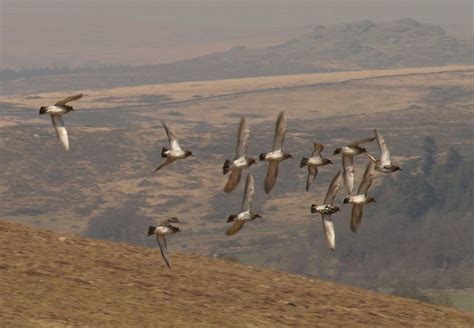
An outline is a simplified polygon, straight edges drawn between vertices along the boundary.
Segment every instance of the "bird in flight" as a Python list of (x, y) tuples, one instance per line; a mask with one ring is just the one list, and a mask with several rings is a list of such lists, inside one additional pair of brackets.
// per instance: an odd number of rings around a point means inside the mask
[(283, 152), (282, 149), (283, 144), (287, 129), (286, 126), (286, 122), (283, 110), (282, 112), (279, 113), (276, 124), (275, 133), (273, 144), (272, 151), (267, 153), (261, 153), (259, 157), (260, 161), (264, 161), (265, 160), (269, 162), (265, 181), (264, 185), (264, 189), (267, 194), (272, 190), (276, 182), (278, 174), (279, 164), (282, 161), (292, 157), (292, 155), (288, 153)]
[(344, 182), (346, 187), (349, 194), (352, 194), (354, 181), (354, 168), (353, 157), (367, 152), (366, 148), (360, 147), (360, 144), (371, 142), (375, 140), (375, 136), (368, 138), (354, 141), (348, 145), (340, 148), (337, 148), (332, 155), (336, 155), (342, 153), (343, 172)]
[(236, 147), (236, 153), (235, 157), (233, 161), (226, 159), (223, 166), (223, 174), (225, 175), (230, 172), (228, 180), (224, 188), (224, 192), (228, 193), (234, 190), (238, 185), (241, 179), (241, 175), (243, 170), (247, 168), (256, 163), (255, 159), (247, 157), (248, 142), (250, 134), (250, 130), (249, 125), (247, 120), (244, 116), (240, 121), (238, 133), (238, 139)]
[(398, 166), (391, 163), (390, 153), (383, 137), (378, 131), (377, 129), (374, 129), (374, 133), (379, 147), (380, 153), (380, 160), (377, 159), (372, 155), (368, 152), (366, 152), (366, 156), (375, 163), (375, 170), (384, 173), (391, 173), (402, 169)]
[(159, 171), (159, 170), (177, 160), (180, 159), (186, 158), (193, 155), (191, 151), (187, 150), (183, 150), (180, 146), (178, 141), (174, 135), (164, 122), (162, 120), (162, 124), (167, 134), (169, 142), (169, 149), (164, 147), (163, 146), (161, 154), (162, 158), (166, 158), (166, 160), (159, 165), (155, 170), (155, 172)]
[(68, 134), (62, 116), (74, 110), (72, 106), (67, 105), (67, 103), (80, 99), (83, 95), (82, 93), (78, 94), (75, 94), (57, 102), (53, 105), (49, 106), (42, 106), (39, 111), (39, 115), (50, 114), (53, 126), (55, 129), (57, 137), (60, 141), (66, 151), (69, 151), (69, 143)]
[(317, 213), (321, 214), (323, 226), (324, 231), (326, 236), (326, 240), (331, 250), (335, 251), (335, 234), (334, 225), (332, 219), (332, 215), (340, 210), (339, 207), (334, 205), (334, 200), (341, 186), (342, 180), (341, 172), (339, 171), (332, 180), (329, 187), (325, 197), (322, 205), (312, 204), (311, 209), (311, 213)]
[(179, 228), (172, 225), (171, 223), (179, 223), (178, 218), (174, 217), (173, 218), (167, 219), (163, 221), (157, 226), (150, 226), (148, 230), (148, 236), (156, 235), (157, 242), (159, 246), (161, 254), (168, 268), (171, 269), (170, 261), (169, 256), (167, 252), (167, 245), (166, 236), (176, 234), (174, 233), (181, 232)]
[(261, 218), (260, 214), (253, 213), (251, 209), (254, 199), (255, 190), (254, 185), (254, 180), (252, 175), (248, 174), (246, 179), (245, 190), (244, 194), (241, 208), (241, 212), (237, 215), (233, 214), (228, 217), (227, 222), (234, 222), (234, 224), (227, 230), (226, 235), (233, 235), (240, 231), (244, 224), (247, 222), (255, 220), (257, 218)]
[(307, 166), (308, 170), (308, 174), (306, 184), (306, 191), (309, 191), (310, 186), (312, 182), (316, 177), (318, 173), (318, 167), (330, 164), (333, 164), (331, 160), (322, 157), (321, 153), (325, 147), (319, 143), (314, 143), (313, 148), (313, 152), (309, 158), (303, 157), (300, 163), (300, 168)]
[(353, 232), (357, 231), (362, 219), (363, 209), (364, 205), (374, 202), (376, 202), (374, 198), (368, 196), (368, 190), (372, 184), (374, 177), (374, 169), (375, 165), (371, 160), (367, 166), (362, 180), (359, 186), (358, 190), (357, 195), (351, 195), (344, 199), (344, 204), (350, 203), (353, 204), (351, 218), (350, 227)]

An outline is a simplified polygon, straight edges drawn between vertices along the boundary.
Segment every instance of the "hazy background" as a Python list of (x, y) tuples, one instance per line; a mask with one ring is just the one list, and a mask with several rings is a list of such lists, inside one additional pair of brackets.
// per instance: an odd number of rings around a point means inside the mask
[(37, 0), (33, 1), (17, 0), (1, 0), (0, 4), (1, 34), (1, 47), (0, 68), (11, 68), (76, 67), (127, 64), (154, 64), (179, 60), (226, 49), (239, 45), (252, 47), (278, 44), (315, 25), (324, 25), (369, 19), (375, 22), (390, 21), (409, 17), (425, 23), (441, 25), (451, 34), (467, 40), (472, 36), (472, 20), (473, 10), (472, 1), (268, 1), (109, 1)]
[[(183, 232), (169, 241), (171, 251), (190, 252), (321, 278), (424, 300), (474, 310), (473, 200), (474, 195), (473, 92), (472, 2), (434, 1), (182, 1), (164, 2), (136, 1), (1, 1), (0, 134), (0, 219), (84, 236), (156, 247), (155, 240), (146, 237), (147, 227), (164, 217), (179, 216)], [(349, 230), (350, 206), (335, 215), (337, 250), (332, 253), (326, 246), (319, 217), (309, 213), (310, 205), (321, 200), (333, 175), (341, 166), (340, 159), (331, 156), (333, 150), (357, 138), (369, 136), (375, 126), (384, 134), (395, 162), (404, 170), (385, 177), (378, 173), (371, 191), (378, 201), (364, 209), (363, 225), (356, 235)], [(270, 147), (277, 113), (283, 109), (287, 112), (288, 128), (285, 145), (296, 159), (282, 163), (278, 183), (270, 196), (263, 193), (262, 185), (267, 167), (263, 163), (249, 168), (256, 180), (256, 208), (266, 219), (250, 223), (236, 237), (225, 236), (226, 218), (240, 207), (243, 183), (229, 196), (221, 191), (226, 179), (221, 172), (223, 160), (233, 157), (238, 118), (248, 116), (251, 127), (249, 154), (256, 156)], [(38, 116), (38, 108), (80, 91), (86, 95), (74, 104), (75, 112), (65, 116), (72, 151), (65, 153), (56, 139), (49, 117)], [(165, 120), (186, 148), (197, 156), (174, 164), (156, 175), (153, 171), (160, 161), (160, 149), (168, 144), (160, 120)], [(325, 154), (337, 164), (321, 170), (310, 192), (303, 191), (307, 172), (299, 167), (299, 159), (310, 154), (313, 141), (325, 144)], [(356, 158), (356, 186), (368, 160), (362, 156)], [(367, 146), (375, 154), (379, 154), (376, 143)], [(336, 200), (342, 202), (343, 190)]]

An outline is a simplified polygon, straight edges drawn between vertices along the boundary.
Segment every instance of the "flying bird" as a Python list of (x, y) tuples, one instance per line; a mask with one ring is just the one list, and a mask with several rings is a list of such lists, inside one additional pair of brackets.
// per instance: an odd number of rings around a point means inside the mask
[(161, 154), (162, 158), (166, 158), (166, 160), (159, 165), (155, 170), (155, 172), (177, 160), (180, 159), (186, 158), (193, 155), (191, 151), (181, 149), (178, 141), (174, 135), (162, 120), (162, 124), (167, 134), (169, 142), (169, 149), (164, 147), (163, 146)]
[(306, 191), (309, 191), (310, 186), (312, 182), (315, 178), (318, 173), (318, 167), (323, 166), (329, 164), (333, 164), (331, 160), (322, 157), (321, 153), (324, 148), (323, 144), (314, 143), (313, 147), (313, 152), (309, 158), (303, 157), (300, 163), (300, 169), (307, 165), (308, 169), (308, 174), (306, 184)]
[(238, 139), (236, 147), (236, 153), (235, 157), (233, 161), (226, 159), (223, 166), (223, 174), (225, 175), (230, 172), (228, 180), (224, 188), (224, 192), (228, 193), (234, 190), (238, 185), (240, 181), (242, 171), (247, 168), (256, 163), (255, 159), (247, 157), (248, 142), (250, 134), (250, 130), (249, 125), (247, 120), (244, 116), (240, 121), (238, 133)]
[(372, 184), (374, 176), (374, 169), (375, 165), (371, 160), (367, 166), (362, 180), (359, 186), (358, 190), (357, 195), (351, 195), (344, 199), (343, 203), (345, 204), (349, 203), (353, 204), (351, 218), (350, 227), (353, 232), (357, 231), (362, 219), (363, 209), (364, 205), (374, 202), (376, 202), (374, 198), (368, 196), (368, 190)]
[(252, 221), (257, 218), (261, 218), (260, 214), (253, 213), (251, 209), (254, 199), (255, 190), (254, 187), (254, 180), (252, 175), (248, 174), (246, 179), (245, 190), (241, 208), (241, 212), (237, 215), (233, 214), (228, 217), (227, 222), (234, 222), (234, 224), (227, 230), (226, 235), (233, 235), (240, 231), (244, 224), (249, 221)]
[(311, 209), (311, 213), (317, 213), (321, 214), (324, 232), (325, 232), (327, 243), (331, 250), (335, 251), (335, 234), (334, 225), (332, 219), (332, 215), (340, 210), (339, 206), (332, 205), (334, 204), (334, 200), (341, 186), (342, 178), (340, 170), (332, 180), (329, 187), (325, 197), (322, 205), (312, 204)]
[(292, 155), (288, 153), (283, 152), (282, 148), (286, 132), (286, 122), (283, 111), (279, 113), (276, 124), (275, 135), (274, 137), (272, 151), (267, 153), (261, 153), (259, 157), (260, 161), (264, 161), (265, 160), (269, 162), (265, 181), (264, 185), (264, 189), (267, 194), (272, 190), (276, 182), (278, 174), (279, 163), (282, 161), (292, 157)]
[(168, 268), (171, 269), (170, 261), (169, 256), (167, 252), (167, 245), (166, 236), (174, 234), (181, 231), (178, 227), (173, 226), (171, 223), (179, 223), (178, 218), (174, 217), (173, 218), (167, 219), (163, 221), (157, 226), (150, 226), (148, 230), (148, 236), (155, 234), (156, 236), (157, 242), (159, 246), (161, 254)]
[(374, 134), (375, 134), (380, 151), (380, 160), (377, 159), (372, 155), (368, 152), (366, 152), (366, 156), (375, 163), (375, 170), (384, 173), (390, 173), (401, 170), (399, 166), (392, 164), (390, 157), (390, 153), (383, 137), (378, 131), (377, 129), (374, 129)]
[(69, 145), (68, 134), (62, 116), (74, 110), (72, 106), (67, 105), (67, 103), (80, 99), (83, 95), (82, 93), (80, 94), (72, 95), (62, 100), (57, 102), (51, 106), (42, 106), (39, 111), (39, 115), (50, 114), (52, 122), (56, 132), (57, 137), (60, 141), (66, 151), (69, 151)]
[(375, 140), (375, 136), (373, 137), (355, 141), (344, 147), (338, 148), (334, 151), (333, 155), (336, 155), (342, 153), (343, 171), (344, 182), (346, 187), (349, 194), (352, 194), (354, 181), (354, 168), (353, 157), (367, 152), (365, 148), (358, 146), (361, 144), (371, 142)]

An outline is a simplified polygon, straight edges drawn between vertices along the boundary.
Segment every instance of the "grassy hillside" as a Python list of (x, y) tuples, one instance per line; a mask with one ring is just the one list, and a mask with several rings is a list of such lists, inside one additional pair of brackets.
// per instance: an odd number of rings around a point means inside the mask
[[(158, 250), (83, 238), (71, 235), (62, 235), (0, 220), (0, 282), (3, 293), (0, 309), (0, 321), (3, 327), (123, 326), (144, 327), (204, 327), (208, 326), (231, 327), (241, 326), (256, 327), (279, 327), (288, 326), (303, 327), (360, 325), (395, 326), (431, 326), (458, 327), (474, 325), (474, 315), (452, 309), (365, 291), (345, 286), (278, 272), (259, 269), (221, 260), (206, 258), (194, 255), (173, 253), (173, 267), (170, 272), (163, 264)], [(170, 239), (170, 249), (175, 243)]]

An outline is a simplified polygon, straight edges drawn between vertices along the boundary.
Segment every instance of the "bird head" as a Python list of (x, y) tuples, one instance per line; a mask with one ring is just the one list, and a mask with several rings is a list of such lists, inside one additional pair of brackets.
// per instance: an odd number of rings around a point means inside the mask
[(157, 226), (149, 226), (148, 232), (148, 236), (153, 235), (155, 233), (156, 227)]

